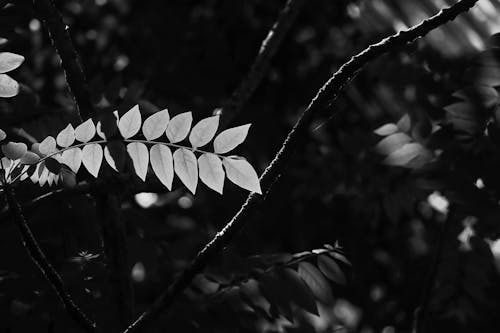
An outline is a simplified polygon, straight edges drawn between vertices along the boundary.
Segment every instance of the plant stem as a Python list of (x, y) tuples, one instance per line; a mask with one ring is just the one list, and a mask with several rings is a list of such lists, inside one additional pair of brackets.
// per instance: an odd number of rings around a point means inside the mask
[(34, 236), (24, 216), (20, 205), (15, 196), (13, 188), (8, 184), (4, 188), (9, 208), (13, 214), (15, 222), (21, 234), (23, 244), (30, 257), (42, 273), (45, 279), (48, 281), (59, 297), (69, 315), (73, 318), (73, 320), (87, 332), (96, 332), (96, 325), (75, 303), (72, 297), (68, 292), (60, 276), (47, 259)]
[[(444, 9), (434, 16), (409, 29), (398, 33), (370, 46), (344, 64), (323, 86), (297, 121), (272, 161), (261, 176), (260, 181), (265, 193), (274, 179), (285, 170), (285, 167), (295, 152), (305, 141), (308, 129), (315, 115), (327, 109), (353, 77), (368, 63), (384, 54), (424, 36), (431, 31), (452, 20), (460, 14), (472, 8), (478, 0), (462, 0), (449, 7)], [(225, 226), (199, 253), (188, 268), (182, 272), (179, 276), (156, 300), (125, 332), (138, 332), (165, 310), (169, 308), (176, 298), (188, 287), (195, 276), (202, 271), (210, 260), (231, 241), (233, 237), (246, 223), (253, 215), (263, 200), (257, 193), (251, 193), (234, 217)]]

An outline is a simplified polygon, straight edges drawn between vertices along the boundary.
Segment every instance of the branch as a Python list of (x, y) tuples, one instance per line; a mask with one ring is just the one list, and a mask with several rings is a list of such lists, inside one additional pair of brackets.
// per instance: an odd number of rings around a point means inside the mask
[(65, 73), (69, 88), (74, 97), (76, 109), (76, 113), (80, 121), (91, 117), (93, 108), (91, 103), (89, 90), (86, 81), (84, 72), (77, 53), (73, 45), (69, 32), (69, 27), (63, 22), (63, 18), (56, 8), (52, 0), (33, 0), (35, 8), (38, 12), (41, 19), (45, 24), (49, 32), (53, 45), (56, 49), (61, 59), (61, 63)]
[[(412, 42), (417, 39), (424, 36), (431, 31), (452, 20), (460, 14), (472, 8), (478, 0), (460, 0), (456, 4), (441, 11), (434, 16), (409, 29), (398, 33), (370, 46), (344, 64), (323, 86), (300, 117), (286, 138), (281, 148), (259, 179), (263, 188), (266, 192), (274, 178), (284, 171), (284, 167), (293, 155), (294, 151), (303, 143), (313, 116), (329, 107), (347, 83), (369, 62), (394, 49)], [(233, 237), (245, 224), (250, 218), (263, 200), (257, 193), (251, 193), (240, 209), (232, 219), (200, 252), (189, 267), (173, 282), (169, 288), (160, 295), (150, 308), (141, 315), (125, 332), (128, 333), (140, 331), (146, 324), (154, 319), (171, 305), (175, 299), (191, 282), (196, 275), (203, 270), (209, 260), (230, 242)]]
[(287, 33), (298, 15), (305, 1), (303, 0), (288, 0), (281, 11), (277, 20), (273, 25), (261, 45), (258, 54), (245, 78), (241, 82), (237, 89), (233, 93), (231, 97), (225, 102), (222, 109), (223, 117), (222, 121), (227, 124), (238, 115), (242, 108), (257, 88), (268, 69), (272, 58), (277, 51)]
[(96, 332), (96, 324), (76, 305), (71, 296), (66, 289), (60, 276), (47, 259), (30, 229), (24, 216), (20, 205), (15, 196), (14, 191), (10, 185), (5, 185), (5, 192), (9, 208), (14, 216), (16, 224), (21, 234), (22, 238), (23, 244), (32, 260), (38, 267), (47, 281), (48, 281), (56, 292), (68, 313), (76, 323), (82, 327), (87, 332)]

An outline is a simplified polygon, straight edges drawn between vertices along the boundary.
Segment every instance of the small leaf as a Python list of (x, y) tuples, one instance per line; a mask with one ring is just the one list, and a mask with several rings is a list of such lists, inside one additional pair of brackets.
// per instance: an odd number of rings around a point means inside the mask
[(78, 126), (75, 130), (75, 136), (76, 140), (85, 143), (89, 141), (94, 137), (96, 133), (96, 129), (92, 119), (88, 119), (88, 120)]
[[(418, 167), (428, 162), (432, 159), (432, 155), (425, 147), (418, 143), (408, 143), (393, 152), (386, 157), (383, 162), (385, 164), (394, 166), (413, 167)], [(415, 160), (419, 159), (417, 164)]]
[(291, 299), (296, 305), (309, 312), (318, 315), (317, 305), (311, 293), (309, 288), (305, 285), (304, 281), (298, 276), (297, 272), (290, 268), (285, 268), (281, 269), (277, 269), (276, 271), (278, 279), (282, 282), (284, 288), (290, 291), (289, 295)]
[(36, 154), (32, 152), (28, 151), (21, 157), (21, 159), (20, 160), (22, 164), (30, 165), (38, 163), (38, 162), (40, 159), (40, 157)]
[(147, 173), (149, 160), (149, 153), (145, 143), (133, 142), (127, 145), (127, 150), (132, 160), (135, 171), (138, 176), (141, 180), (145, 181)]
[(72, 125), (68, 123), (68, 126), (60, 132), (57, 136), (56, 140), (58, 145), (65, 148), (70, 146), (74, 143), (75, 139), (75, 131)]
[(375, 147), (376, 151), (380, 154), (384, 155), (388, 155), (394, 151), (400, 148), (407, 143), (411, 141), (410, 137), (404, 133), (399, 132), (388, 136), (381, 140)]
[(251, 124), (248, 124), (236, 127), (225, 130), (218, 135), (214, 141), (214, 149), (215, 153), (221, 154), (226, 153), (232, 150), (242, 143), (243, 143), (247, 136)]
[(6, 139), (7, 135), (8, 134), (4, 133), (6, 132), (0, 129), (0, 141), (2, 141)]
[(12, 160), (16, 160), (22, 157), (27, 151), (27, 145), (23, 143), (13, 142), (8, 142), (8, 143), (1, 146), (1, 149), (4, 155), (8, 158)]
[(25, 58), (21, 55), (13, 53), (7, 52), (0, 52), (0, 73), (5, 73), (13, 70), (19, 67), (23, 62)]
[(173, 159), (171, 151), (167, 145), (156, 144), (151, 147), (150, 152), (150, 160), (152, 168), (154, 172), (162, 184), (171, 190), (174, 174)]
[(171, 143), (176, 143), (181, 141), (185, 139), (188, 134), (191, 127), (192, 121), (192, 116), (191, 112), (186, 112), (177, 115), (171, 119), (167, 126), (166, 133), (167, 137)]
[(219, 116), (213, 116), (200, 120), (193, 128), (189, 136), (189, 140), (191, 144), (194, 148), (201, 147), (207, 144), (212, 140), (216, 133), (218, 128), (219, 122)]
[(319, 255), (318, 258), (318, 266), (322, 273), (328, 278), (334, 282), (345, 286), (346, 280), (344, 273), (337, 263), (326, 255)]
[(19, 86), (18, 82), (13, 79), (9, 76), (5, 74), (0, 74), (0, 97), (7, 98), (16, 96), (19, 92)]
[(167, 128), (170, 118), (169, 114), (167, 109), (160, 111), (155, 113), (146, 119), (144, 122), (142, 129), (144, 136), (147, 140), (154, 140), (158, 138), (164, 134)]
[(104, 149), (104, 155), (105, 159), (110, 167), (117, 171), (123, 170), (125, 165), (126, 159), (125, 147), (123, 143), (119, 141), (110, 141)]
[(82, 150), (82, 160), (83, 164), (89, 172), (92, 175), (97, 178), (98, 176), (99, 170), (101, 166), (103, 157), (103, 152), (102, 147), (98, 144), (90, 144), (85, 146)]
[(61, 162), (66, 165), (76, 174), (78, 171), (81, 165), (82, 161), (82, 153), (81, 149), (77, 148), (73, 148), (71, 149), (65, 150), (62, 154), (61, 158)]
[(308, 262), (300, 262), (298, 266), (298, 272), (299, 276), (303, 279), (310, 289), (315, 297), (324, 303), (329, 304), (332, 302), (333, 298), (332, 291), (329, 283), (315, 266)]
[(227, 177), (235, 184), (243, 188), (256, 193), (262, 194), (260, 185), (258, 177), (255, 171), (251, 165), (245, 160), (241, 159), (227, 158), (223, 158), (223, 164), (225, 168)]
[(387, 136), (396, 133), (399, 129), (397, 125), (392, 123), (388, 123), (374, 130), (374, 133), (380, 136)]
[(201, 180), (210, 188), (221, 194), (222, 194), (225, 175), (220, 158), (217, 155), (205, 153), (199, 157), (198, 161), (199, 167), (199, 175)]
[(57, 174), (61, 169), (61, 164), (55, 159), (51, 157), (52, 158), (47, 158), (45, 161), (46, 168), (52, 173)]
[(119, 131), (123, 138), (128, 139), (137, 134), (140, 129), (142, 122), (139, 106), (137, 104), (133, 107), (120, 118), (118, 125)]
[(197, 161), (196, 157), (193, 152), (187, 149), (183, 148), (179, 148), (174, 152), (173, 156), (174, 164), (174, 168), (175, 172), (180, 179), (187, 188), (194, 194), (196, 190), (198, 179), (198, 168)]
[(42, 141), (38, 147), (38, 151), (39, 150), (41, 154), (45, 156), (53, 153), (57, 151), (56, 141), (52, 136), (48, 136)]

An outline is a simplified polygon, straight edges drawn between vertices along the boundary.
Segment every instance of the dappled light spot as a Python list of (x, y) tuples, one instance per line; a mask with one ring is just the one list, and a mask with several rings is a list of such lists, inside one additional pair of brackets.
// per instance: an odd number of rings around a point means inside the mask
[(146, 278), (146, 272), (144, 264), (141, 262), (137, 262), (133, 267), (131, 273), (131, 277), (133, 281), (139, 283), (143, 282)]
[(448, 213), (449, 203), (448, 199), (441, 194), (440, 192), (436, 191), (433, 192), (433, 193), (428, 196), (427, 200), (430, 206), (437, 211), (443, 214), (447, 214)]
[(158, 194), (155, 193), (143, 192), (135, 195), (135, 200), (137, 204), (141, 207), (146, 209), (149, 208), (157, 203), (158, 199)]

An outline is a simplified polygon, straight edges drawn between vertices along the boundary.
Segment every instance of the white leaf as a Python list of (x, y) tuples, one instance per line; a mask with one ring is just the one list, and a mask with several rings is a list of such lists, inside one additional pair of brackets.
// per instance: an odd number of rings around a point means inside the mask
[(16, 96), (19, 92), (19, 86), (18, 82), (13, 79), (9, 76), (5, 74), (0, 74), (0, 97), (7, 98)]
[(374, 129), (374, 133), (380, 136), (387, 136), (396, 133), (399, 129), (397, 125), (392, 123), (388, 123), (386, 124), (381, 126), (375, 130)]
[(199, 167), (199, 175), (201, 180), (210, 188), (221, 194), (222, 194), (225, 175), (220, 158), (217, 155), (205, 153), (199, 157), (198, 161)]
[(75, 131), (71, 124), (68, 124), (68, 126), (60, 132), (57, 136), (56, 140), (58, 145), (65, 148), (70, 146), (74, 143), (75, 139)]
[(49, 170), (44, 166), (46, 165), (41, 165), (39, 172), (41, 172), (38, 179), (39, 186), (42, 187), (44, 186), (48, 179), (49, 174)]
[(104, 148), (104, 157), (110, 167), (116, 171), (118, 171), (116, 164), (110, 152), (108, 147), (106, 145)]
[(209, 143), (212, 139), (217, 131), (219, 123), (219, 115), (203, 119), (196, 124), (193, 128), (189, 136), (189, 140), (191, 144), (194, 148), (201, 147)]
[(57, 151), (56, 142), (56, 141), (52, 136), (48, 136), (42, 141), (38, 147), (39, 151), (44, 155), (48, 155)]
[(225, 168), (228, 179), (237, 185), (241, 187), (250, 191), (255, 192), (262, 194), (260, 185), (258, 177), (255, 171), (251, 165), (247, 161), (242, 159), (224, 158), (223, 160), (223, 164)]
[(159, 144), (156, 144), (150, 148), (150, 160), (152, 168), (154, 172), (162, 184), (171, 190), (174, 174), (172, 153), (168, 146)]
[(16, 54), (8, 52), (0, 52), (0, 73), (5, 73), (13, 70), (19, 67), (23, 62), (25, 58), (21, 55)]
[(146, 119), (144, 122), (142, 129), (144, 136), (147, 140), (154, 140), (158, 138), (165, 133), (168, 124), (170, 119), (170, 117), (167, 109), (160, 111), (155, 113)]
[(127, 150), (132, 160), (134, 168), (137, 174), (141, 180), (145, 181), (147, 173), (149, 160), (149, 153), (147, 148), (145, 144), (138, 142), (132, 142), (127, 145)]
[(74, 148), (66, 150), (62, 153), (61, 162), (62, 163), (66, 165), (75, 173), (77, 173), (81, 165), (82, 161), (82, 153), (81, 149), (77, 148)]
[(248, 133), (249, 127), (250, 129), (251, 124), (248, 124), (236, 127), (225, 130), (216, 137), (214, 141), (214, 149), (215, 153), (221, 154), (226, 153), (232, 150), (240, 144), (245, 140)]
[(92, 119), (88, 119), (88, 120), (78, 126), (75, 130), (75, 136), (76, 140), (77, 140), (84, 143), (89, 141), (94, 137), (96, 133), (96, 129)]
[(166, 133), (167, 137), (171, 143), (175, 143), (179, 142), (185, 139), (188, 134), (191, 127), (192, 121), (192, 116), (191, 112), (186, 112), (177, 115), (171, 119), (167, 126)]
[(103, 152), (102, 147), (98, 144), (90, 144), (85, 146), (82, 150), (82, 158), (83, 164), (89, 172), (92, 175), (97, 178), (98, 176), (99, 170), (101, 166), (103, 157)]
[(193, 152), (187, 149), (183, 148), (178, 148), (173, 154), (174, 166), (175, 172), (180, 179), (189, 190), (194, 194), (195, 194), (196, 189), (198, 181), (198, 170), (197, 161), (196, 157)]
[(130, 138), (136, 134), (140, 129), (142, 122), (138, 104), (134, 106), (120, 118), (118, 125), (119, 130), (122, 137), (126, 139)]

